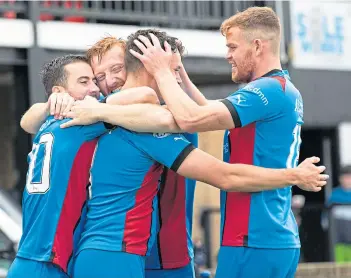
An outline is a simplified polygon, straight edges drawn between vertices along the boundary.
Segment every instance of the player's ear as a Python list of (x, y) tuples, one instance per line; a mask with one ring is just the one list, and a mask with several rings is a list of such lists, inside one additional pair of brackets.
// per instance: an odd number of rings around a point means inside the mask
[(258, 56), (262, 53), (263, 48), (263, 44), (261, 40), (260, 39), (256, 39), (253, 41), (254, 47), (255, 55)]
[(65, 89), (61, 86), (53, 86), (52, 89), (52, 93), (61, 93), (65, 92)]

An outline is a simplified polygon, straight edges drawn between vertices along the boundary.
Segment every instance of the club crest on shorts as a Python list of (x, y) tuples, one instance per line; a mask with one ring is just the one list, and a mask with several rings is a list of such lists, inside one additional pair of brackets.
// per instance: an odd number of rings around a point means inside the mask
[(170, 133), (153, 133), (153, 136), (157, 138), (164, 138), (170, 135)]

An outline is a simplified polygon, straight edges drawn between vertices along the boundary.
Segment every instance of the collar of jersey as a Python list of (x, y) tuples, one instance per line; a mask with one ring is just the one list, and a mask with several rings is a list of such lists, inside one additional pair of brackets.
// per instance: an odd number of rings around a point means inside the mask
[(262, 76), (261, 75), (261, 79), (263, 77), (267, 77), (278, 74), (284, 74), (284, 71), (279, 69), (274, 69), (268, 72)]

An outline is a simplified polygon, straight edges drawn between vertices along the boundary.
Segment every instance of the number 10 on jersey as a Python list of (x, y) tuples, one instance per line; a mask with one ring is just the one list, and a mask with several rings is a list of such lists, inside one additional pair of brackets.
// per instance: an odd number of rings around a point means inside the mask
[(50, 166), (51, 162), (52, 150), (54, 139), (53, 135), (50, 133), (46, 133), (41, 136), (38, 144), (34, 144), (31, 152), (29, 156), (30, 161), (27, 175), (26, 188), (29, 194), (41, 194), (45, 193), (49, 190), (50, 186)]

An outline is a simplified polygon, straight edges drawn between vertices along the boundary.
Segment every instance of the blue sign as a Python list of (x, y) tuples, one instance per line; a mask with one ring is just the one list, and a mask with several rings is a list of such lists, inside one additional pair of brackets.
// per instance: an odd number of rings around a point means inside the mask
[[(343, 17), (338, 16), (330, 17), (325, 16), (321, 16), (320, 20), (317, 25), (313, 22), (311, 17), (301, 12), (297, 14), (297, 35), (300, 41), (301, 49), (306, 53), (314, 52), (325, 53), (331, 53), (341, 55), (344, 53), (344, 31), (345, 33), (344, 24), (345, 22)], [(316, 32), (316, 36), (312, 35)], [(333, 28), (328, 28), (330, 26)]]

